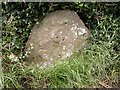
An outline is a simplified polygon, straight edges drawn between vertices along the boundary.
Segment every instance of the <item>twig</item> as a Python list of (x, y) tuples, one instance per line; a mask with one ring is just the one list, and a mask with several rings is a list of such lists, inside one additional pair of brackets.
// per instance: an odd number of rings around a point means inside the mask
[(103, 82), (99, 82), (99, 84), (106, 88), (112, 88), (112, 86), (110, 86)]

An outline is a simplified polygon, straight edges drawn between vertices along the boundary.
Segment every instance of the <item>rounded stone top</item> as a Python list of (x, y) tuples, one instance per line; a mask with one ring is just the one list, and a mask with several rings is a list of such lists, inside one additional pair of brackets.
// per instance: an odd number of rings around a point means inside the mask
[(34, 62), (38, 64), (42, 67), (46, 67), (46, 66), (55, 62), (58, 60), (62, 59), (66, 60), (65, 59), (70, 56), (75, 52), (82, 46), (86, 43), (86, 39), (89, 35), (89, 33), (88, 29), (87, 29), (82, 21), (76, 13), (76, 12), (69, 10), (57, 10), (59, 11), (52, 12), (46, 15), (42, 22), (40, 22), (40, 24), (36, 26), (36, 24), (33, 28), (30, 36), (26, 45), (27, 48), (31, 46), (29, 45), (32, 44), (33, 46), (33, 48), (28, 58), (26, 58), (30, 61)]

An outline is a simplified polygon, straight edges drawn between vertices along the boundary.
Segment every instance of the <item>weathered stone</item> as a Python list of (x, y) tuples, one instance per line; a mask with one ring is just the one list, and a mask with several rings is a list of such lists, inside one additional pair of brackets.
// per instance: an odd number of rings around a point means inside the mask
[(50, 13), (47, 15), (46, 16), (40, 24), (34, 26), (33, 28), (30, 36), (26, 46), (28, 47), (26, 48), (30, 47), (30, 43), (31, 44), (33, 45), (33, 49), (30, 54), (28, 58), (28, 60), (34, 62), (38, 64), (42, 67), (44, 67), (48, 65), (53, 63), (58, 60), (63, 59), (63, 60), (72, 55), (74, 51), (75, 52), (78, 51), (80, 47), (84, 45), (86, 43), (86, 39), (89, 35), (89, 31), (88, 30), (85, 26), (81, 19), (79, 17), (74, 11), (66, 10), (60, 10), (58, 11), (57, 11)]

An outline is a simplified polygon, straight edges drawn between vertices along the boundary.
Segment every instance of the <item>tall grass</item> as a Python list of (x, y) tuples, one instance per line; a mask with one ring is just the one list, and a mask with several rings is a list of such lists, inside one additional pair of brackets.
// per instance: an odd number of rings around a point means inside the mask
[[(74, 53), (71, 57), (63, 61), (59, 61), (58, 63), (51, 67), (49, 67), (45, 69), (41, 69), (37, 67), (28, 66), (24, 60), (18, 60), (17, 56), (13, 55), (11, 60), (9, 57), (5, 58), (3, 55), (4, 78), (4, 82), (3, 83), (5, 88), (29, 88), (52, 87), (56, 88), (60, 87), (71, 88), (76, 87), (74, 88), (93, 87), (117, 87), (119, 74), (120, 58), (120, 44), (119, 46), (120, 38), (120, 17), (117, 16), (117, 14), (115, 15), (116, 11), (115, 10), (112, 14), (107, 12), (112, 11), (108, 9), (110, 8), (105, 9), (109, 11), (106, 11), (102, 10), (103, 8), (99, 9), (101, 10), (100, 15), (103, 15), (100, 17), (96, 17), (96, 20), (94, 17), (95, 14), (99, 8), (95, 8), (96, 5), (102, 5), (100, 4), (87, 4), (83, 4), (83, 5), (85, 9), (82, 11), (87, 10), (93, 10), (93, 13), (88, 13), (89, 18), (88, 22), (90, 23), (90, 27), (91, 35), (89, 39), (88, 38), (89, 43), (87, 48), (85, 48), (78, 53)], [(8, 55), (12, 53), (12, 52), (10, 48), (8, 48), (9, 53), (4, 53)], [(7, 37), (6, 35), (3, 40), (6, 41)], [(78, 4), (77, 9), (79, 6), (79, 9), (81, 4), (82, 3)], [(90, 9), (87, 8), (90, 6)], [(4, 42), (3, 46), (6, 43)]]

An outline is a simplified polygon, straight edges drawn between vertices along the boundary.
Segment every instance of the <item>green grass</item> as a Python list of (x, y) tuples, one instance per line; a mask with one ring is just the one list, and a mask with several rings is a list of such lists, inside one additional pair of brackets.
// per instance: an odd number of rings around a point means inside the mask
[[(107, 81), (108, 85), (112, 86), (118, 83), (118, 75), (119, 73), (117, 69), (119, 68), (116, 66), (118, 62), (117, 56), (111, 57), (110, 53), (106, 47), (104, 46), (106, 45), (93, 45), (88, 48), (92, 48), (92, 51), (91, 49), (86, 50), (83, 52), (78, 56), (78, 54), (73, 55), (72, 57), (67, 60), (62, 62), (62, 61), (60, 62), (56, 65), (54, 67), (48, 68), (45, 70), (40, 70), (36, 68), (21, 66), (21, 68), (16, 68), (19, 67), (20, 63), (14, 64), (16, 65), (11, 65), (11, 69), (9, 73), (5, 74), (5, 80), (4, 85), (7, 87), (14, 87), (18, 88), (23, 87), (20, 85), (24, 84), (22, 85), (26, 87), (36, 88), (34, 87), (55, 87), (53, 88), (64, 87), (68, 88), (77, 87), (81, 88), (84, 87), (90, 87), (99, 86), (99, 82)], [(23, 79), (23, 83), (19, 83), (22, 82)], [(24, 80), (25, 78), (25, 82)], [(95, 50), (97, 51), (94, 51)]]
[[(9, 66), (9, 72), (5, 74), (5, 79), (4, 83), (5, 87), (14, 87), (19, 88), (23, 86), (26, 87), (34, 87), (32, 88), (39, 87), (56, 87), (54, 88), (63, 87), (67, 87), (65, 88), (74, 87), (80, 87), (78, 88), (87, 87), (95, 87), (100, 86), (99, 82), (107, 82), (108, 85), (114, 87), (118, 82), (119, 70), (118, 65), (119, 67), (120, 54), (115, 52), (113, 49), (113, 46), (115, 42), (114, 43), (112, 42), (117, 34), (117, 28), (118, 27), (113, 27), (116, 22), (111, 24), (110, 24), (113, 30), (114, 29), (116, 29), (116, 31), (114, 30), (111, 33), (111, 37), (109, 37), (109, 32), (103, 32), (107, 29), (102, 26), (103, 33), (105, 33), (105, 36), (107, 37), (102, 37), (107, 39), (104, 41), (100, 41), (100, 40), (97, 42), (91, 41), (95, 38), (93, 33), (90, 40), (91, 42), (88, 48), (85, 49), (78, 54), (75, 54), (72, 56), (67, 60), (59, 62), (58, 64), (53, 67), (42, 70), (35, 68), (27, 66), (18, 62), (15, 64), (11, 64), (11, 66)], [(95, 35), (97, 33), (96, 31)], [(98, 32), (97, 36), (99, 34)], [(24, 81), (23, 82), (23, 83), (20, 82)]]
[[(3, 58), (3, 63), (4, 71), (3, 69), (4, 75), (4, 81), (3, 83), (5, 88), (23, 88), (21, 87), (28, 88), (51, 87), (57, 88), (60, 87), (70, 88), (75, 87), (75, 88), (90, 87), (106, 87), (106, 85), (110, 86), (111, 87), (117, 87), (119, 74), (120, 58), (120, 44), (119, 46), (120, 38), (120, 17), (116, 16), (115, 11), (112, 13), (108, 13), (110, 8), (107, 8), (108, 11), (101, 11), (100, 16), (102, 12), (102, 14), (101, 18), (98, 18), (94, 20), (92, 20), (95, 13), (89, 13), (87, 14), (91, 17), (88, 21), (90, 24), (91, 37), (88, 39), (89, 43), (89, 46), (78, 53), (74, 53), (71, 57), (64, 61), (60, 61), (53, 67), (49, 67), (43, 70), (36, 67), (28, 66), (25, 61), (21, 60), (16, 61), (12, 61), (8, 58)], [(83, 7), (91, 6), (90, 9), (92, 9), (93, 8), (95, 4), (85, 4), (87, 5)], [(13, 52), (9, 50), (11, 54)], [(100, 83), (102, 82), (103, 84)]]

